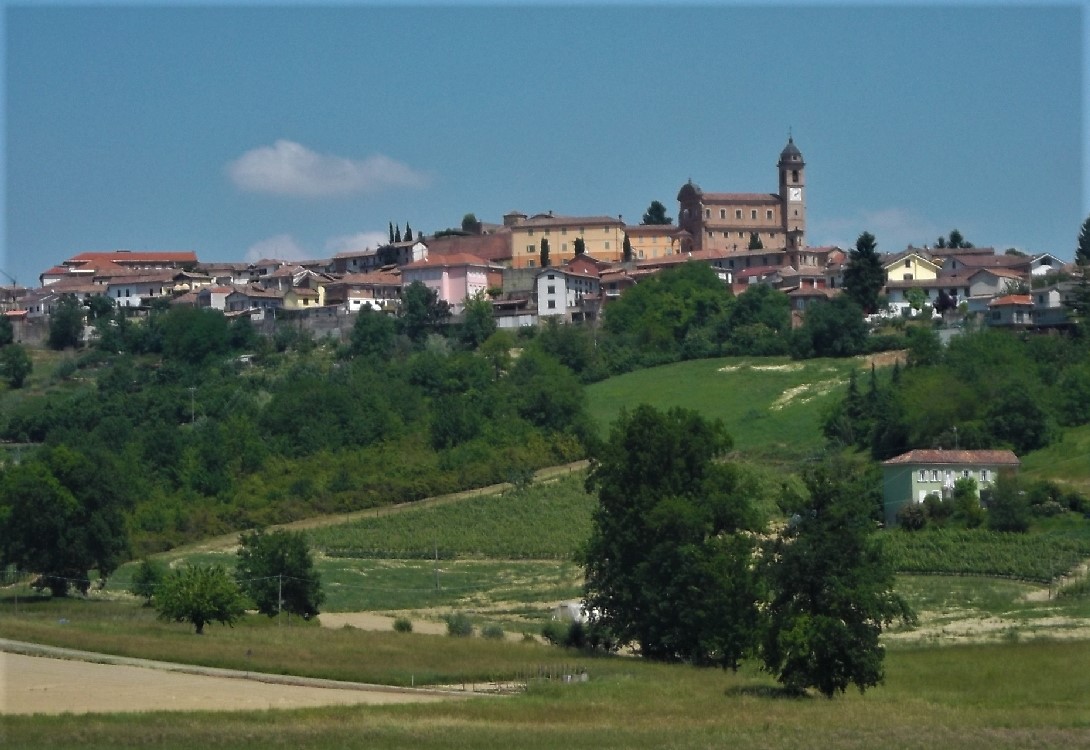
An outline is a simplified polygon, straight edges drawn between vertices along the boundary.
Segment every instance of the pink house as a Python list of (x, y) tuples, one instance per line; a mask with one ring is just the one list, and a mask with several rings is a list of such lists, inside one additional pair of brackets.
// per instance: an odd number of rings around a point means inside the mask
[(439, 299), (448, 303), (453, 314), (460, 314), (464, 307), (464, 301), (480, 293), (485, 293), (489, 288), (502, 286), (502, 267), (477, 256), (463, 253), (437, 255), (405, 265), (401, 269), (402, 288), (418, 281), (437, 292)]

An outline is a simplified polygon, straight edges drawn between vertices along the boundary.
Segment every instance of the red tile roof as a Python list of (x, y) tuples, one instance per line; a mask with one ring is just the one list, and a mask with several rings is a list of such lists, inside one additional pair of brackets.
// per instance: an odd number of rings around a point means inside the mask
[(64, 262), (68, 264), (79, 264), (102, 261), (125, 263), (140, 262), (156, 262), (197, 263), (196, 253), (191, 251), (139, 251), (117, 250), (116, 251), (92, 252), (83, 252)]
[(983, 464), (1016, 466), (1020, 464), (1018, 457), (1010, 450), (954, 450), (932, 449), (915, 449), (883, 462), (883, 465), (934, 464), (965, 465), (969, 464), (976, 465)]
[(735, 203), (761, 203), (778, 204), (781, 200), (779, 195), (770, 193), (703, 193), (703, 201), (706, 203), (718, 203), (722, 202)]
[(989, 307), (1000, 306), (1032, 306), (1032, 299), (1030, 295), (1006, 295), (992, 299), (989, 303)]
[(431, 255), (426, 259), (418, 261), (402, 266), (403, 269), (413, 269), (447, 267), (468, 265), (477, 266), (488, 266), (492, 265), (489, 260), (467, 253), (453, 253), (440, 255)]

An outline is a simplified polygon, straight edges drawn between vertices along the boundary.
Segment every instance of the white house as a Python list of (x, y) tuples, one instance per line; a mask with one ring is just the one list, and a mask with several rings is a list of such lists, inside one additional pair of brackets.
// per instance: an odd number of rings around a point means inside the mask
[(569, 321), (583, 319), (596, 316), (601, 299), (601, 283), (598, 277), (585, 272), (549, 267), (537, 272), (535, 279), (535, 286), (537, 294), (537, 308), (539, 319), (548, 316), (564, 316)]
[(106, 294), (114, 303), (118, 307), (139, 307), (149, 299), (171, 296), (174, 288), (174, 271), (166, 270), (137, 275), (113, 277), (105, 283)]

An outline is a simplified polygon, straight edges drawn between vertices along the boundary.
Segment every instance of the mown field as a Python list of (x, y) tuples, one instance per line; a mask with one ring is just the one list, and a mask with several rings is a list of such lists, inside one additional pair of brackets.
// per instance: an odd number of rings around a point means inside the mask
[(777, 462), (795, 460), (813, 455), (823, 449), (820, 422), (824, 409), (843, 393), (850, 371), (869, 369), (863, 357), (844, 360), (824, 359), (794, 361), (784, 358), (727, 358), (690, 361), (632, 372), (587, 386), (591, 413), (604, 435), (621, 409), (645, 402), (662, 409), (676, 406), (696, 410), (706, 417), (722, 419), (734, 441), (736, 450), (748, 456)]

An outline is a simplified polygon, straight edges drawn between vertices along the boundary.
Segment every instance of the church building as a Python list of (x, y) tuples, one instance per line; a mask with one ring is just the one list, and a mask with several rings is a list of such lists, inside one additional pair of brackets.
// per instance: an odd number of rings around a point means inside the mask
[(709, 250), (727, 253), (746, 251), (755, 237), (762, 249), (791, 251), (805, 248), (806, 213), (805, 161), (790, 137), (777, 163), (779, 183), (778, 193), (706, 193), (690, 181), (682, 187), (677, 197), (679, 204), (678, 227), (691, 235), (694, 250)]

